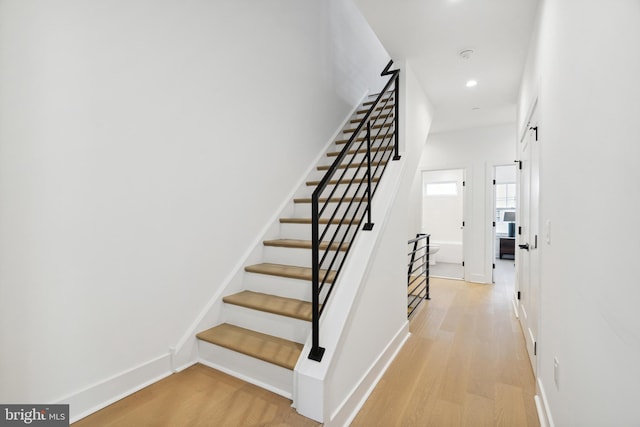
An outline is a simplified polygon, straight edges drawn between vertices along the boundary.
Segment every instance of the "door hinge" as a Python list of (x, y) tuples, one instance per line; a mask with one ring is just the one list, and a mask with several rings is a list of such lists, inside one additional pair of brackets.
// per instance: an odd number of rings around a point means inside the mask
[(493, 185), (496, 185), (496, 181), (497, 180), (493, 179)]
[(521, 298), (521, 293), (519, 290), (517, 293), (517, 299), (520, 300)]
[(462, 186), (465, 187), (466, 185), (466, 181), (462, 181)]
[(494, 269), (496, 268), (496, 264), (494, 263), (492, 266), (493, 270)]
[(513, 161), (516, 163), (518, 163), (518, 169), (522, 170), (522, 161), (518, 160)]
[(492, 224), (494, 228), (495, 226), (496, 228), (496, 223), (494, 220)]
[(465, 262), (463, 260), (462, 262), (462, 266), (464, 267), (465, 266)]
[(534, 341), (534, 356), (537, 355), (537, 343), (538, 342)]
[(465, 221), (462, 222), (462, 227), (466, 226), (465, 225)]
[(518, 228), (518, 235), (522, 235), (522, 228), (520, 225)]
[(535, 235), (534, 240), (534, 249), (537, 249), (538, 247), (538, 235)]
[(535, 132), (535, 140), (537, 143), (538, 139), (538, 126), (534, 126), (536, 127), (529, 127), (529, 130), (534, 130)]

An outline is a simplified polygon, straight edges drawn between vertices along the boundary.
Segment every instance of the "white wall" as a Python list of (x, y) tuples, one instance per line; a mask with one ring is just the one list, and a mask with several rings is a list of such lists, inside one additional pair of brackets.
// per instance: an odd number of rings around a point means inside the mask
[(482, 283), (492, 283), (492, 231), (491, 224), (493, 213), (492, 190), (493, 166), (512, 162), (515, 158), (514, 142), (516, 138), (515, 125), (500, 125), (498, 126), (482, 127), (429, 135), (427, 142), (423, 150), (419, 168), (422, 171), (444, 169), (464, 169), (466, 181), (464, 207), (465, 215), (464, 246), (465, 280)]
[[(412, 188), (422, 148), (426, 140), (433, 115), (433, 110), (409, 63), (401, 63), (401, 102), (400, 111), (401, 131), (400, 136), (402, 159), (392, 165), (393, 169), (385, 173), (385, 180), (395, 179), (396, 183), (382, 182), (380, 194), (376, 192), (373, 208), (373, 220), (379, 233), (371, 259), (367, 260), (368, 269), (355, 305), (349, 314), (349, 320), (341, 338), (341, 344), (337, 350), (338, 355), (329, 368), (326, 394), (327, 402), (325, 424), (330, 425), (345, 425), (354, 416), (368, 394), (395, 355), (408, 333), (406, 310), (407, 297), (406, 292), (407, 238), (413, 231), (409, 229), (409, 220)], [(388, 184), (393, 184), (392, 205), (377, 207), (376, 200), (384, 198)], [(365, 232), (357, 238), (364, 240)], [(377, 213), (387, 213), (382, 218)], [(345, 285), (355, 286), (348, 281)]]
[[(640, 114), (640, 89), (636, 81), (640, 73), (640, 3), (634, 0), (577, 2), (573, 1), (545, 0), (542, 5), (537, 33), (521, 90), (519, 125), (524, 128), (527, 112), (535, 96), (539, 95), (539, 129), (541, 153), (540, 193), (542, 226), (550, 221), (550, 243), (541, 244), (541, 289), (538, 367), (539, 392), (548, 405), (555, 426), (640, 426), (637, 397), (640, 378), (640, 318), (637, 307), (640, 291), (635, 267), (640, 256), (640, 232), (637, 226), (640, 146), (637, 125)], [(558, 388), (554, 382), (553, 357), (559, 360)]]
[[(389, 57), (350, 0), (315, 1), (283, 0), (164, 1), (0, 0), (0, 275), (0, 402), (53, 402), (84, 393), (149, 365), (155, 368), (128, 383), (131, 388), (169, 372), (168, 353), (273, 215), (314, 158), (365, 91), (378, 89), (379, 75)], [(123, 390), (108, 390), (112, 398)]]

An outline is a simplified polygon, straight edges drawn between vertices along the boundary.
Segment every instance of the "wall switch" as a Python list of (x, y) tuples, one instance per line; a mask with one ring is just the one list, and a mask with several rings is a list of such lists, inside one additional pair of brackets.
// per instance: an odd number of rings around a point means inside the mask
[(557, 389), (559, 390), (559, 362), (557, 357), (554, 357), (554, 362), (553, 360), (554, 366), (554, 381)]

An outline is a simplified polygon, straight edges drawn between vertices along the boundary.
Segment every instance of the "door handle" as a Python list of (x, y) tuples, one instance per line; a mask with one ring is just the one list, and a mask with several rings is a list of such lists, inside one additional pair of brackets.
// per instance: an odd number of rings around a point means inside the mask
[(529, 251), (529, 244), (527, 243), (525, 244), (520, 244), (518, 245), (520, 249), (524, 249), (528, 251)]

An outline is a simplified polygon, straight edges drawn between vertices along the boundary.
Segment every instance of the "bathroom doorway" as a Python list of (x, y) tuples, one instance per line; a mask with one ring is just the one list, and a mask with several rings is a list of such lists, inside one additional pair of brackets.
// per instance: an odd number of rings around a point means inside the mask
[(515, 164), (499, 165), (494, 167), (493, 194), (494, 225), (493, 230), (493, 248), (494, 259), (493, 282), (498, 285), (504, 286), (511, 295), (515, 289), (515, 274), (516, 238), (517, 176), (517, 168)]
[(430, 268), (430, 276), (435, 277), (440, 277), (464, 280), (463, 242), (464, 218), (464, 169), (449, 169), (445, 170), (422, 171), (422, 187), (423, 191), (422, 206), (422, 232), (431, 235)]

